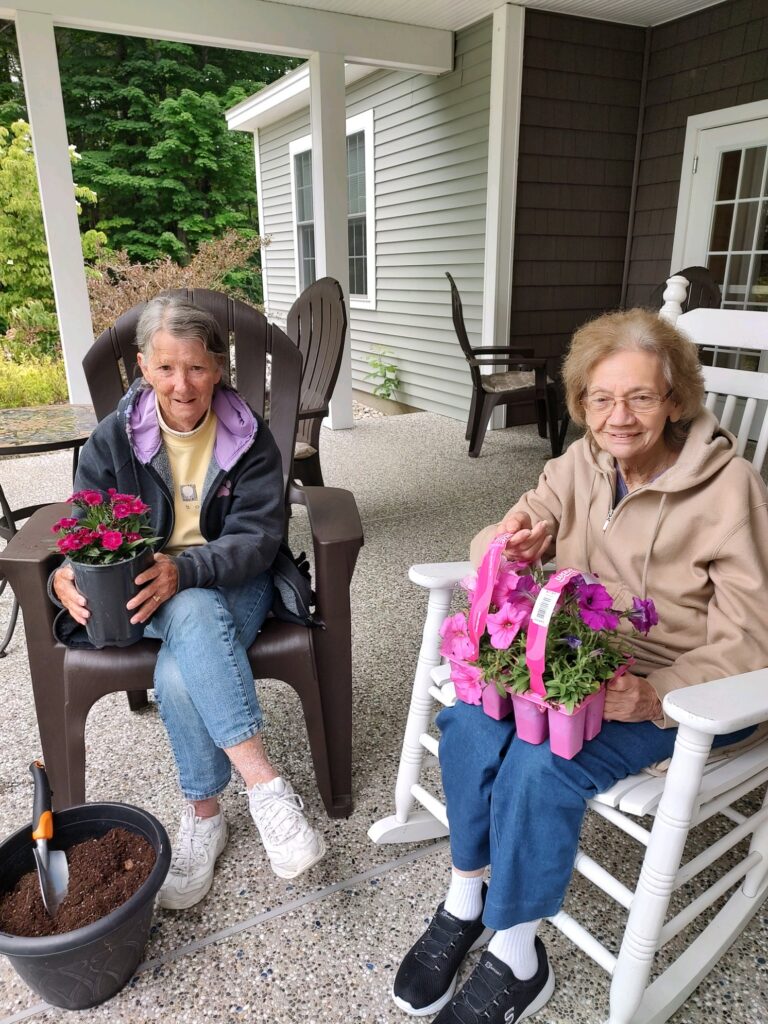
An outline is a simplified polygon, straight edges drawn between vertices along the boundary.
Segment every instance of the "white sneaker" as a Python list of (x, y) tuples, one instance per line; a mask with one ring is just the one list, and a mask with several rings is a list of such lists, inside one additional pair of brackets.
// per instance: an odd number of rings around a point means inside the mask
[(194, 806), (189, 803), (183, 812), (169, 872), (157, 895), (160, 907), (176, 910), (186, 909), (200, 902), (211, 888), (216, 860), (226, 846), (228, 835), (227, 825), (222, 813), (206, 819), (195, 816)]
[(268, 783), (256, 784), (248, 791), (250, 812), (256, 825), (275, 874), (284, 879), (293, 879), (319, 861), (325, 853), (325, 844), (323, 839), (307, 822), (302, 812), (303, 802), (285, 779), (277, 778)]

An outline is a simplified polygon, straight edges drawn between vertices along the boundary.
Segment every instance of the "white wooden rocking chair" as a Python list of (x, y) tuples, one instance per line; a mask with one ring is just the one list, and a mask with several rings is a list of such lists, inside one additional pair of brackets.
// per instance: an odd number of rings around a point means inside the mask
[[(590, 802), (591, 809), (646, 848), (640, 873), (634, 892), (580, 849), (574, 868), (629, 912), (618, 956), (563, 910), (550, 921), (611, 975), (609, 1024), (660, 1024), (671, 1016), (748, 923), (768, 895), (768, 794), (757, 812), (747, 817), (731, 805), (768, 781), (768, 740), (728, 759), (708, 762), (713, 737), (768, 721), (768, 668), (739, 676), (714, 681), (669, 693), (663, 708), (679, 725), (673, 759), (664, 778), (642, 773), (623, 780)], [(454, 586), (471, 570), (468, 562), (412, 565), (408, 577), (430, 593), (395, 789), (395, 814), (373, 823), (368, 834), (375, 843), (422, 841), (448, 834), (448, 822), (443, 801), (422, 783), (422, 769), (437, 756), (437, 741), (428, 732), (436, 701), (447, 706), (456, 700), (447, 665), (440, 662), (438, 629), (449, 610)], [(721, 424), (737, 434), (739, 455), (746, 452), (750, 433), (758, 438), (752, 462), (760, 471), (768, 449), (768, 414), (755, 415), (768, 397), (768, 374), (706, 367), (707, 407), (722, 407)], [(666, 920), (670, 897), (751, 834), (748, 852), (671, 918)], [(668, 968), (649, 984), (655, 954), (732, 889), (728, 902)], [(683, 856), (690, 831), (716, 815), (731, 824), (730, 831), (683, 864)], [(644, 829), (637, 817), (655, 815), (652, 830)], [(756, 595), (756, 614), (763, 614), (762, 595)]]

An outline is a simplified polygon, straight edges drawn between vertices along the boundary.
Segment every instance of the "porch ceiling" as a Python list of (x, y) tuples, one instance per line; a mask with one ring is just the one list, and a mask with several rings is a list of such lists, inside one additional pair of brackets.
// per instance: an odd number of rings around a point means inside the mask
[[(501, 0), (420, 0), (419, 5), (410, 0), (376, 0), (375, 5), (368, 0), (277, 0), (274, 1), (288, 6), (320, 9), (324, 11), (356, 16), (372, 17), (375, 6), (375, 17), (381, 20), (408, 23), (420, 26), (457, 31), (490, 15), (500, 4)], [(558, 13), (642, 26), (656, 25), (714, 5), (722, 0), (518, 0), (518, 5)]]

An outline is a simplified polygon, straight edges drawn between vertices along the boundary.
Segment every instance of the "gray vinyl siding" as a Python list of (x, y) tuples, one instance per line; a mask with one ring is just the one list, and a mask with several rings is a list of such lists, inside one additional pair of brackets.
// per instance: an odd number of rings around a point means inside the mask
[[(369, 354), (379, 345), (389, 349), (397, 366), (401, 383), (397, 398), (416, 407), (465, 420), (471, 397), (470, 375), (452, 326), (449, 288), (444, 272), (450, 270), (461, 290), (469, 336), (479, 344), (482, 304), (491, 51), (491, 19), (457, 34), (455, 71), (437, 78), (402, 72), (380, 71), (348, 88), (347, 117), (372, 109), (374, 117), (376, 232), (376, 310), (350, 309), (353, 387), (370, 392), (374, 384), (366, 380)], [(289, 154), (289, 142), (310, 133), (308, 110), (260, 131), (263, 231), (271, 239), (266, 253), (268, 315), (281, 322), (297, 294)]]

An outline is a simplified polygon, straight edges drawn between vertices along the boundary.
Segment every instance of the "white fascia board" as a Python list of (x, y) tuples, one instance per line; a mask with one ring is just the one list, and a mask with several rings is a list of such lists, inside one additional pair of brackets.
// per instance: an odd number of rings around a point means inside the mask
[[(291, 114), (309, 108), (309, 64), (301, 66), (265, 88), (242, 101), (225, 112), (229, 130), (254, 131), (280, 120)], [(363, 65), (347, 64), (345, 68), (345, 81), (347, 86), (375, 72), (377, 68)]]
[(231, 0), (215, 5), (208, 0), (135, 0), (129, 5), (122, 0), (22, 0), (14, 6), (0, 6), (0, 17), (13, 19), (18, 10), (49, 15), (56, 26), (252, 51), (307, 56), (314, 52), (340, 53), (350, 62), (436, 74), (453, 70), (454, 35), (451, 31), (276, 3), (269, 0)]

